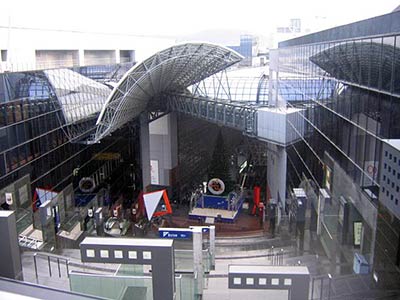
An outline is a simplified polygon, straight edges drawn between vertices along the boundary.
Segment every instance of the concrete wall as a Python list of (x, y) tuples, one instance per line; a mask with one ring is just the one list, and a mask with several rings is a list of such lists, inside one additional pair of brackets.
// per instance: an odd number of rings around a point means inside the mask
[(19, 247), (18, 242), (16, 226), (16, 219), (14, 211), (0, 211), (0, 239), (1, 243), (0, 252), (0, 277), (5, 277), (13, 279), (23, 280), (22, 267)]
[(61, 31), (19, 29), (13, 27), (9, 28), (0, 28), (0, 50), (7, 50), (7, 63), (12, 64), (13, 70), (34, 69), (36, 60), (35, 50), (73, 50), (79, 52), (80, 62), (83, 62), (83, 50), (112, 50), (119, 54), (119, 50), (135, 50), (136, 60), (141, 61), (150, 56), (156, 52), (175, 44), (174, 40), (170, 38), (143, 37), (128, 35), (122, 35), (102, 34)]

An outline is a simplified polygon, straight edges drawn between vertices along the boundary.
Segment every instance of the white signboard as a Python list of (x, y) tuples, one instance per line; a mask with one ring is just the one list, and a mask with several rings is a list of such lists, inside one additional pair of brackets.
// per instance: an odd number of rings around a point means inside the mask
[(159, 183), (159, 170), (158, 166), (159, 164), (158, 160), (150, 160), (151, 172), (151, 184), (155, 184), (158, 185)]
[(13, 194), (11, 193), (5, 193), (5, 200), (7, 205), (12, 205), (13, 203)]
[(212, 178), (208, 183), (208, 188), (211, 193), (215, 195), (219, 195), (223, 193), (225, 190), (225, 185), (223, 181), (221, 179), (217, 178)]

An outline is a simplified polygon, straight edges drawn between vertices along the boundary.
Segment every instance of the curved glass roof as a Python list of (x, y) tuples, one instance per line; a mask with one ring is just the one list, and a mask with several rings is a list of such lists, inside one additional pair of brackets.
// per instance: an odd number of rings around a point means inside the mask
[(52, 86), (59, 102), (67, 124), (74, 124), (89, 118), (93, 118), (94, 114), (98, 114), (106, 101), (110, 91), (106, 86), (68, 69), (52, 69), (50, 70), (45, 70), (44, 72)]
[(108, 98), (98, 118), (96, 134), (94, 138), (94, 143), (122, 126), (145, 110), (149, 100), (163, 92), (173, 91), (182, 92), (188, 87), (242, 60), (242, 56), (233, 50), (217, 45), (206, 43), (186, 43), (184, 44), (176, 45), (161, 51), (150, 57), (141, 63), (136, 65), (129, 70), (120, 81)]
[[(312, 62), (327, 72), (332, 76), (338, 79), (357, 84), (367, 85), (372, 87), (379, 88), (381, 83), (381, 89), (391, 92), (390, 88), (392, 83), (392, 73), (393, 65), (397, 70), (400, 65), (400, 55), (393, 45), (384, 44), (370, 41), (366, 42), (355, 42), (351, 41), (340, 44), (324, 50), (310, 57), (310, 61)], [(396, 87), (400, 84), (399, 80), (394, 79), (393, 86)]]
[(247, 102), (248, 104), (255, 103), (262, 103), (266, 104), (268, 101), (268, 70), (265, 66), (260, 68), (250, 68), (230, 70), (223, 74), (217, 74), (201, 81), (201, 82), (190, 87), (190, 91), (195, 95), (221, 100), (227, 100), (231, 102)]

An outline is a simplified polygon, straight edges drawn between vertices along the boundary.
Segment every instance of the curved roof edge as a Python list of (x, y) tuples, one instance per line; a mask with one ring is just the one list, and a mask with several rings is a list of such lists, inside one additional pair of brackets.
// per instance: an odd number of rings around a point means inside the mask
[(97, 127), (95, 136), (93, 142), (97, 142), (105, 136), (116, 130), (137, 116), (146, 109), (148, 101), (162, 92), (182, 90), (222, 70), (227, 68), (243, 59), (243, 57), (235, 51), (226, 47), (210, 43), (194, 42), (175, 45), (160, 51), (134, 66), (123, 76), (116, 87), (112, 91), (102, 109), (96, 123)]

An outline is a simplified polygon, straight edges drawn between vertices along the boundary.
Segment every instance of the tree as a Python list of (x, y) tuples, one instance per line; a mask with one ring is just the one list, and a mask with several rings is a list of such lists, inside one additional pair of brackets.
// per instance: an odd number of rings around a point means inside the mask
[(220, 130), (217, 137), (214, 150), (212, 157), (211, 162), (208, 169), (208, 179), (217, 178), (221, 179), (225, 184), (225, 192), (231, 191), (233, 184), (231, 180), (230, 171), (230, 164), (229, 153), (228, 153), (224, 143), (223, 136), (221, 130)]

